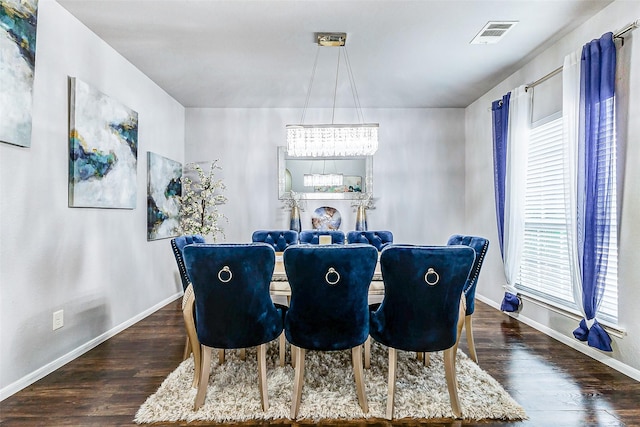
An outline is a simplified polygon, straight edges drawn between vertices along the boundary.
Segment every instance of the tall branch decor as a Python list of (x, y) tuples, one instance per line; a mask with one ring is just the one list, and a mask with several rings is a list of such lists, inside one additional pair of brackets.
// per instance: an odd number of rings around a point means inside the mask
[[(221, 170), (217, 159), (211, 163), (209, 172), (205, 173), (200, 165), (196, 163), (186, 164), (183, 177), (182, 194), (180, 198), (180, 214), (181, 218), (180, 225), (182, 234), (199, 234), (205, 236), (212, 236), (214, 243), (217, 239), (217, 235), (221, 233), (224, 238), (224, 232), (218, 223), (223, 219), (228, 222), (227, 217), (219, 211), (219, 206), (227, 203), (227, 197), (222, 194), (226, 188), (222, 179), (215, 179), (215, 169)], [(192, 179), (186, 170), (194, 171), (197, 176)]]

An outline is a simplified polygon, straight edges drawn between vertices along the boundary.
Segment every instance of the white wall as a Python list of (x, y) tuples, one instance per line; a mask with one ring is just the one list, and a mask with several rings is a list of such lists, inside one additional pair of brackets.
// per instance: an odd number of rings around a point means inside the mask
[[(391, 229), (396, 243), (444, 244), (450, 234), (463, 231), (464, 209), (464, 109), (375, 109), (364, 111), (366, 121), (380, 123), (380, 145), (373, 161), (375, 209), (368, 211), (368, 229)], [(217, 176), (224, 178), (229, 202), (220, 209), (230, 220), (224, 225), (227, 242), (248, 242), (256, 229), (289, 227), (289, 213), (278, 199), (277, 147), (285, 144), (285, 125), (299, 121), (301, 111), (297, 109), (186, 109), (185, 162), (219, 159), (223, 169)], [(341, 229), (347, 232), (355, 228), (355, 214), (348, 201), (309, 200), (302, 216), (302, 229), (311, 229), (311, 214), (317, 207), (332, 206), (340, 211), (342, 219)], [(331, 110), (320, 110), (307, 111), (306, 123), (320, 123), (331, 118)], [(340, 118), (346, 114), (339, 111), (335, 115)]]
[[(146, 151), (152, 151), (181, 162), (184, 157), (184, 108), (53, 0), (39, 0), (32, 143), (29, 149), (0, 143), (0, 400), (39, 378), (133, 321), (174, 299), (181, 290), (168, 240), (146, 242)], [(135, 210), (68, 208), (68, 170), (68, 76), (76, 76), (139, 113), (139, 139), (137, 175), (137, 201)], [(64, 328), (52, 332), (52, 312), (64, 309)]]
[[(586, 352), (593, 357), (620, 369), (636, 378), (640, 378), (640, 311), (636, 308), (640, 300), (640, 269), (636, 245), (640, 237), (640, 136), (640, 52), (638, 41), (640, 30), (628, 34), (624, 46), (619, 52), (618, 60), (628, 69), (629, 81), (622, 82), (621, 87), (628, 86), (628, 91), (619, 93), (618, 104), (620, 113), (628, 113), (626, 126), (618, 128), (618, 134), (627, 146), (625, 179), (619, 242), (619, 325), (627, 331), (622, 338), (613, 337), (613, 352), (609, 354), (591, 349), (573, 338), (572, 331), (578, 326), (576, 321), (527, 301), (519, 317), (555, 337)], [(466, 225), (471, 229), (477, 230), (491, 240), (492, 247), (487, 256), (479, 282), (477, 293), (498, 307), (504, 293), (503, 285), (505, 281), (497, 238), (493, 187), (491, 103), (516, 87), (533, 81), (562, 65), (565, 55), (606, 32), (619, 30), (632, 21), (640, 18), (640, 2), (618, 0), (561, 40), (468, 107), (466, 111)]]

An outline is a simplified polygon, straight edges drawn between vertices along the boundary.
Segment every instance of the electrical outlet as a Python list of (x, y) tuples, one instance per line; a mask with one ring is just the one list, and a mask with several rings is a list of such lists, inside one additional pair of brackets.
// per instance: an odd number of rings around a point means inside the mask
[(64, 325), (63, 310), (60, 310), (53, 313), (53, 330), (56, 330), (63, 327)]

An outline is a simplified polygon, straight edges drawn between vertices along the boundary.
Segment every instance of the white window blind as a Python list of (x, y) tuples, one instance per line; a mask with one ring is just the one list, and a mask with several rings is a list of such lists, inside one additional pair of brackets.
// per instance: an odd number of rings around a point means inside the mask
[(561, 305), (575, 308), (571, 280), (567, 235), (566, 213), (563, 176), (562, 117), (532, 129), (529, 142), (528, 167), (526, 178), (525, 211), (525, 238), (522, 262), (520, 270), (520, 287), (545, 297)]
[[(574, 300), (571, 280), (566, 219), (569, 213), (564, 199), (565, 185), (563, 178), (563, 155), (562, 116), (539, 126), (532, 128), (529, 141), (528, 168), (526, 175), (525, 231), (523, 255), (517, 287), (544, 298), (562, 307), (577, 310)], [(615, 197), (614, 202), (610, 208), (608, 218), (611, 229), (609, 248), (598, 248), (604, 256), (608, 257), (609, 267), (607, 271), (605, 292), (597, 319), (617, 324), (617, 233)], [(600, 161), (610, 161), (610, 153), (603, 153)], [(609, 132), (614, 132), (612, 123)], [(615, 178), (613, 191), (615, 195)]]

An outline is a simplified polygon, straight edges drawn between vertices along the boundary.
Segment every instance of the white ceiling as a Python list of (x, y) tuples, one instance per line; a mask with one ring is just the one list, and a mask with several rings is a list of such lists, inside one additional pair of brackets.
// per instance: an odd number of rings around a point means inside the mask
[[(609, 4), (612, 0), (465, 0), (349, 0), (234, 0), (56, 0), (65, 8), (172, 96), (186, 107), (300, 107), (304, 106), (317, 47), (314, 34), (318, 32), (346, 32), (348, 53), (362, 107), (466, 107), (533, 57)], [(332, 107), (338, 48), (321, 48), (318, 66), (309, 103), (310, 107)], [(520, 21), (499, 44), (492, 45), (470, 45), (470, 41), (487, 22), (493, 20)], [(340, 73), (336, 106), (353, 107), (354, 103), (346, 73)]]

